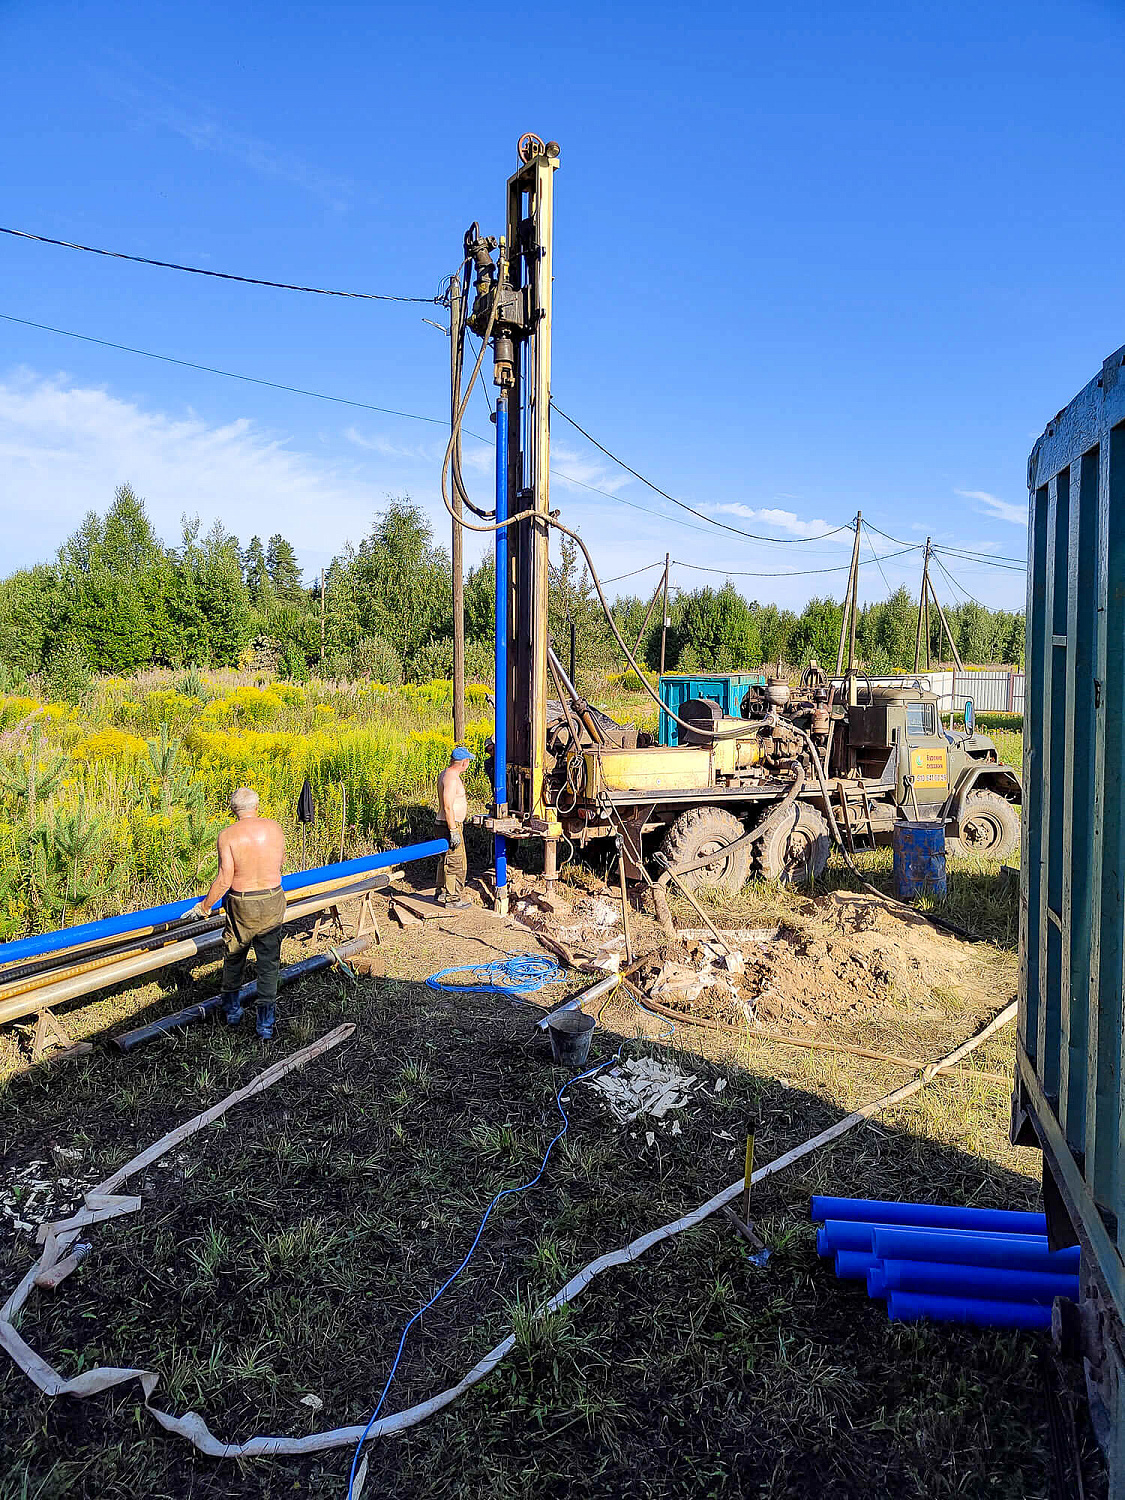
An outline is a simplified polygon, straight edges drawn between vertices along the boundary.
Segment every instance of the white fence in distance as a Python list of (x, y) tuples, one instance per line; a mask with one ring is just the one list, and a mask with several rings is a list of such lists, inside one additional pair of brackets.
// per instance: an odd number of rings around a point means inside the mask
[(972, 699), (976, 713), (991, 712), (1022, 714), (1024, 710), (1025, 674), (1021, 671), (1005, 669), (985, 669), (961, 672), (946, 670), (870, 677), (871, 685), (894, 686), (918, 682), (937, 695), (942, 711), (963, 712), (967, 699)]

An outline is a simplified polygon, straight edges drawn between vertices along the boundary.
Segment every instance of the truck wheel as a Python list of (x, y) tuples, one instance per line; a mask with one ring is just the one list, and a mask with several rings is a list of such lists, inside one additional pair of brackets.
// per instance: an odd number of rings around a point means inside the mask
[(1019, 842), (1021, 829), (1019, 812), (1011, 803), (997, 793), (986, 791), (973, 791), (966, 797), (960, 819), (960, 836), (947, 841), (947, 853), (957, 856), (970, 856), (999, 860), (1005, 860)]
[(823, 872), (829, 858), (830, 842), (828, 826), (822, 814), (815, 808), (803, 802), (796, 802), (781, 820), (769, 829), (754, 846), (756, 853), (756, 870), (762, 877), (788, 884), (811, 882)]
[(711, 853), (718, 855), (715, 861), (681, 878), (685, 886), (693, 891), (708, 887), (734, 894), (740, 890), (748, 878), (751, 856), (750, 846), (744, 846), (728, 855), (721, 854), (727, 845), (742, 837), (746, 831), (740, 820), (733, 814), (712, 805), (685, 811), (673, 823), (662, 844), (662, 852), (669, 868), (675, 869)]

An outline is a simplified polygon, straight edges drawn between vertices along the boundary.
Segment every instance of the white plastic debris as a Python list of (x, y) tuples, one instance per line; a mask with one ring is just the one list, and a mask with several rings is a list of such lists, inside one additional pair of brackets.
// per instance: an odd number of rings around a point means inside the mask
[(320, 1397), (312, 1393), (309, 1393), (300, 1399), (300, 1404), (308, 1408), (314, 1412), (318, 1412), (323, 1409), (324, 1403)]
[(620, 1067), (604, 1072), (589, 1080), (587, 1085), (598, 1092), (619, 1122), (627, 1123), (643, 1116), (661, 1119), (672, 1110), (684, 1108), (697, 1081), (696, 1075), (685, 1075), (675, 1068), (652, 1058), (629, 1059)]

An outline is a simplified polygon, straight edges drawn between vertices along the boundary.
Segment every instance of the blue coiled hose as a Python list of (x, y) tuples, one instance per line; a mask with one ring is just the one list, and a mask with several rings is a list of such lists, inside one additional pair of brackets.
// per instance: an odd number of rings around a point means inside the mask
[[(434, 991), (458, 994), (482, 993), (520, 996), (538, 991), (546, 985), (560, 981), (564, 977), (560, 966), (551, 959), (539, 954), (513, 953), (487, 964), (455, 966), (439, 972), (426, 979), (426, 985)], [(480, 976), (467, 982), (445, 983), (450, 975)]]

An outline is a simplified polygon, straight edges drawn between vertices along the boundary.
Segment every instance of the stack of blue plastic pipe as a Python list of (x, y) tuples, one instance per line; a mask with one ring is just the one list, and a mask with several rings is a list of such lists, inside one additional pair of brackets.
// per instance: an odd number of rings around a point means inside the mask
[(823, 1225), (817, 1232), (818, 1255), (833, 1258), (837, 1277), (865, 1281), (869, 1297), (885, 1300), (891, 1321), (914, 1321), (922, 1318), (987, 1327), (1050, 1328), (1052, 1300), (1058, 1295), (1078, 1299), (1079, 1248), (1049, 1252), (1044, 1214), (814, 1195), (810, 1201), (812, 1221)]

